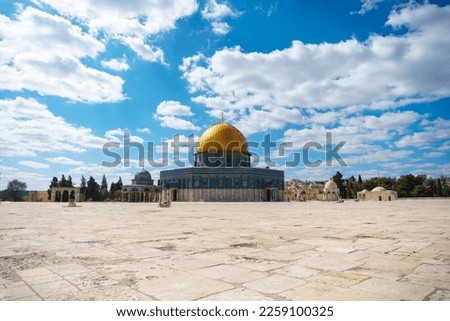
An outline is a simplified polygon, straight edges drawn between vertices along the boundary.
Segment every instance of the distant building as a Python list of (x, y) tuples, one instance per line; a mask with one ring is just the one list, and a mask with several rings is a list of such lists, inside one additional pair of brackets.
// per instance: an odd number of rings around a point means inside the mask
[(265, 168), (257, 168), (251, 167), (250, 154), (246, 137), (235, 127), (223, 121), (209, 128), (203, 133), (198, 141), (194, 167), (161, 171), (160, 178), (162, 188), (170, 188), (172, 201), (221, 201), (225, 202), (236, 201), (284, 201), (284, 171)]
[(285, 201), (306, 201), (307, 199), (307, 195), (304, 189), (304, 184), (303, 186), (302, 182), (297, 179), (293, 179), (290, 181), (285, 183), (284, 195)]
[(292, 201), (309, 201), (313, 200), (326, 201), (338, 201), (340, 198), (340, 194), (339, 189), (336, 183), (331, 179), (324, 184), (323, 182), (303, 182), (297, 179), (293, 179), (285, 183), (285, 199)]
[(365, 189), (362, 191), (357, 193), (357, 200), (364, 201), (390, 201), (398, 199), (398, 194), (396, 191), (384, 189), (386, 188), (379, 186), (369, 191)]
[(122, 188), (122, 202), (154, 202), (158, 200), (158, 193), (160, 189), (159, 187), (154, 185), (154, 182), (149, 172), (143, 168), (137, 172), (132, 180), (131, 185), (124, 185)]
[(322, 199), (324, 201), (338, 201), (340, 198), (340, 192), (338, 187), (336, 183), (330, 178), (329, 181), (326, 182), (323, 190)]
[(72, 200), (75, 202), (78, 202), (83, 201), (83, 196), (81, 195), (80, 188), (78, 187), (52, 187), (51, 190), (51, 197), (50, 201), (53, 202), (68, 202)]

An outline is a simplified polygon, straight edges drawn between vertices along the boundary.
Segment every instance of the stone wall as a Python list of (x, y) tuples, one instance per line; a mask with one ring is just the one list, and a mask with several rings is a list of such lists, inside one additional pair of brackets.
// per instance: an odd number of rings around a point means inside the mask
[[(210, 201), (221, 202), (219, 201), (228, 202), (232, 201), (241, 202), (253, 202), (268, 201), (267, 196), (267, 190), (263, 189), (202, 189), (176, 189), (176, 201)], [(271, 201), (284, 201), (284, 194), (282, 190), (274, 190), (271, 190), (272, 197)]]

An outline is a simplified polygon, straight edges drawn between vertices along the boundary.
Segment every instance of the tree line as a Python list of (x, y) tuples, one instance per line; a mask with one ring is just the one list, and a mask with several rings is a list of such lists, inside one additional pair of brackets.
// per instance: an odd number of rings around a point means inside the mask
[(401, 176), (399, 178), (381, 177), (374, 177), (363, 181), (360, 174), (357, 179), (353, 176), (347, 178), (343, 178), (343, 175), (338, 171), (332, 178), (334, 182), (338, 185), (340, 192), (341, 198), (356, 198), (358, 192), (365, 189), (369, 191), (378, 186), (397, 191), (400, 198), (409, 197), (450, 197), (450, 179), (442, 176), (436, 179), (432, 178), (427, 178), (426, 175), (414, 175), (410, 174)]
[[(95, 201), (118, 200), (121, 196), (121, 192), (123, 185), (121, 177), (120, 176), (117, 182), (112, 182), (108, 190), (108, 183), (105, 175), (103, 175), (102, 179), (99, 185), (91, 175), (87, 181), (83, 174), (79, 185), (81, 196), (87, 201)], [(64, 174), (59, 181), (57, 177), (54, 176), (49, 185), (48, 194), (49, 201), (51, 197), (51, 191), (53, 187), (75, 187), (73, 183), (70, 174), (67, 179)]]

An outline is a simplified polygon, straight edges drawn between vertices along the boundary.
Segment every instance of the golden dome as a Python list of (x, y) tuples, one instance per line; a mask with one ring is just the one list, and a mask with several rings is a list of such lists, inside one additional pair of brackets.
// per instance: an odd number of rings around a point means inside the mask
[(201, 136), (198, 142), (197, 149), (197, 153), (211, 152), (218, 151), (228, 151), (239, 152), (245, 154), (249, 154), (248, 149), (248, 145), (245, 136), (235, 127), (225, 122), (221, 122), (212, 126), (205, 131)]

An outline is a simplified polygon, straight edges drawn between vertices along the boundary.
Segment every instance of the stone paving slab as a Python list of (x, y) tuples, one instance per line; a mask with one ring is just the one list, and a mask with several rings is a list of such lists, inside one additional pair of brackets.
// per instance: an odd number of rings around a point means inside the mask
[(17, 203), (1, 202), (0, 211), (0, 300), (276, 300), (450, 300), (450, 199), (430, 200), (401, 200), (393, 202), (353, 202), (335, 203), (317, 202), (295, 203), (174, 203), (171, 208), (163, 209), (154, 204), (102, 203), (83, 203), (82, 207), (64, 208), (58, 203)]
[(25, 285), (24, 286), (12, 287), (4, 289), (0, 289), (0, 300), (15, 300), (23, 298), (32, 296), (35, 294), (31, 289), (31, 288)]
[(242, 288), (238, 289), (234, 289), (226, 291), (209, 296), (200, 299), (200, 301), (273, 301), (273, 299), (260, 293), (256, 291), (251, 290)]
[(232, 289), (232, 285), (227, 283), (203, 277), (197, 276), (193, 274), (184, 272), (174, 272), (173, 274), (162, 278), (158, 278), (154, 280), (146, 280), (140, 281), (131, 287), (143, 293), (160, 300), (174, 300), (178, 301), (193, 300), (199, 299), (219, 292)]
[(308, 285), (298, 287), (284, 292), (280, 294), (280, 297), (286, 300), (300, 301), (304, 300), (309, 301), (385, 301), (389, 300), (389, 296), (369, 292), (365, 292), (349, 288), (331, 287), (329, 285), (311, 284), (306, 284)]
[(265, 278), (256, 280), (243, 284), (244, 287), (257, 291), (261, 293), (276, 294), (287, 290), (305, 283), (303, 280), (295, 278), (275, 274)]
[(414, 284), (403, 282), (382, 279), (376, 278), (371, 278), (361, 282), (353, 286), (352, 289), (360, 290), (365, 292), (378, 294), (387, 296), (396, 300), (411, 300), (416, 301), (423, 300), (430, 294), (434, 291), (433, 287)]

